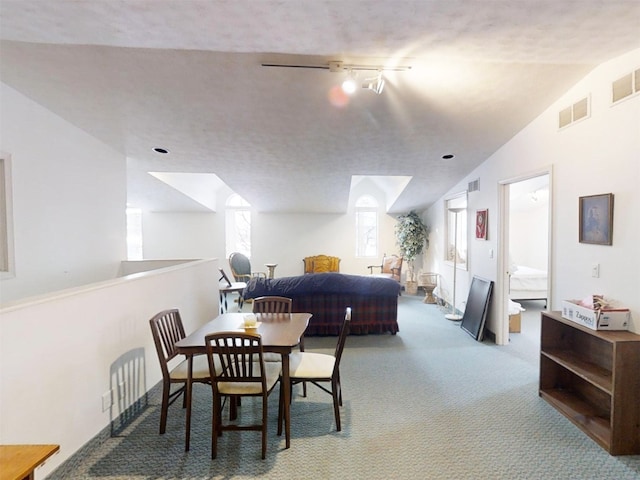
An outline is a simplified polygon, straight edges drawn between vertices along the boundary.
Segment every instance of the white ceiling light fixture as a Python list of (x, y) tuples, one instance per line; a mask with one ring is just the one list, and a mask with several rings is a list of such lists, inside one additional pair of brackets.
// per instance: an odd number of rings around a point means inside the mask
[(342, 85), (342, 89), (346, 94), (351, 95), (356, 91), (357, 87), (356, 78), (356, 74), (350, 69), (347, 74), (347, 78), (343, 81)]
[(379, 72), (377, 76), (371, 78), (365, 79), (364, 83), (362, 84), (362, 88), (370, 90), (377, 94), (381, 94), (383, 90), (385, 85), (385, 81), (382, 76), (382, 72)]

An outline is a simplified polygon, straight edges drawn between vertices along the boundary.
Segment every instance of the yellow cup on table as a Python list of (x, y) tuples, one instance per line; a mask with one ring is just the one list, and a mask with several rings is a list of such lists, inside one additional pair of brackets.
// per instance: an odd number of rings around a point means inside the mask
[(257, 318), (255, 314), (247, 314), (243, 316), (244, 323), (244, 327), (247, 328), (256, 328), (257, 324)]

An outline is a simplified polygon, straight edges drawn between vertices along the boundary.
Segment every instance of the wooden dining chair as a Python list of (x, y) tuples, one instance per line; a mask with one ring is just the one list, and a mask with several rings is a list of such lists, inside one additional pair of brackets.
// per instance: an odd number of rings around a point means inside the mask
[[(186, 336), (180, 314), (178, 309), (169, 309), (160, 312), (153, 316), (149, 321), (162, 373), (162, 398), (160, 428), (160, 435), (165, 433), (169, 406), (183, 394), (183, 409), (186, 405), (186, 392), (188, 369), (188, 363), (187, 358), (178, 354), (174, 344)], [(210, 383), (210, 373), (208, 359), (203, 355), (197, 355), (193, 359), (192, 381), (202, 383)], [(171, 385), (179, 385), (179, 388), (171, 392)], [(183, 357), (179, 363), (173, 362), (176, 357)]]
[(291, 313), (292, 303), (292, 299), (290, 298), (279, 296), (264, 296), (253, 299), (253, 313), (272, 313), (276, 314), (281, 313)]
[[(253, 430), (262, 432), (262, 459), (266, 458), (268, 407), (268, 396), (278, 382), (281, 371), (281, 363), (264, 361), (261, 337), (258, 333), (249, 333), (233, 331), (210, 334), (205, 337), (213, 394), (213, 404), (211, 458), (216, 459), (218, 437), (224, 431), (232, 430), (236, 431)], [(227, 397), (231, 407), (237, 398), (247, 396), (260, 397), (262, 401), (262, 418), (260, 424), (222, 423), (222, 397)], [(218, 372), (217, 364), (221, 367)]]
[[(290, 314), (292, 307), (292, 299), (287, 297), (277, 296), (262, 296), (254, 299), (253, 308), (253, 313), (265, 313), (282, 314), (280, 313)], [(265, 361), (281, 361), (281, 357), (279, 354), (267, 352), (265, 355)], [(300, 337), (299, 350), (304, 352), (304, 337)], [(306, 396), (306, 383), (303, 382), (303, 396)]]
[[(351, 318), (351, 307), (346, 307), (345, 316), (334, 355), (310, 352), (297, 352), (290, 354), (290, 377), (292, 386), (305, 381), (311, 383), (332, 396), (337, 431), (341, 431), (340, 413), (339, 408), (342, 404), (342, 398), (339, 366), (349, 330)], [(279, 407), (278, 434), (282, 432), (283, 401), (282, 396)], [(328, 388), (324, 384), (329, 384)]]

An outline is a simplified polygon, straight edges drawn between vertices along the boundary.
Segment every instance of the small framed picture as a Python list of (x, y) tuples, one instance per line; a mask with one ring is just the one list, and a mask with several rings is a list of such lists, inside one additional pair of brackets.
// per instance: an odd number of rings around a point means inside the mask
[(479, 239), (487, 240), (487, 232), (488, 212), (488, 208), (483, 210), (476, 210), (476, 238)]
[(232, 283), (230, 281), (228, 277), (222, 268), (219, 268), (219, 272), (221, 273), (221, 276), (219, 280), (221, 283), (222, 281), (226, 282), (228, 288), (231, 287), (232, 287)]
[(613, 215), (613, 210), (614, 198), (613, 193), (603, 194), (579, 197), (579, 242), (582, 243), (604, 245), (612, 245)]

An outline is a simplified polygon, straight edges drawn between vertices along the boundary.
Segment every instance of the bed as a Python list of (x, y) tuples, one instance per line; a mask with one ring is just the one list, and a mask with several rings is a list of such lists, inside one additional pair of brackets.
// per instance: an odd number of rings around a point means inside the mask
[(308, 312), (313, 314), (304, 336), (325, 335), (338, 335), (343, 324), (346, 307), (352, 307), (352, 317), (349, 330), (350, 334), (378, 334), (387, 333), (396, 334), (399, 330), (397, 316), (400, 284), (391, 278), (382, 278), (366, 275), (350, 275), (332, 272), (327, 272), (272, 279), (254, 277), (248, 281), (242, 296), (245, 300), (265, 296), (284, 296), (292, 299), (292, 312)]
[(519, 265), (511, 269), (509, 292), (509, 296), (511, 300), (544, 300), (546, 307), (548, 283), (546, 271), (526, 266)]

